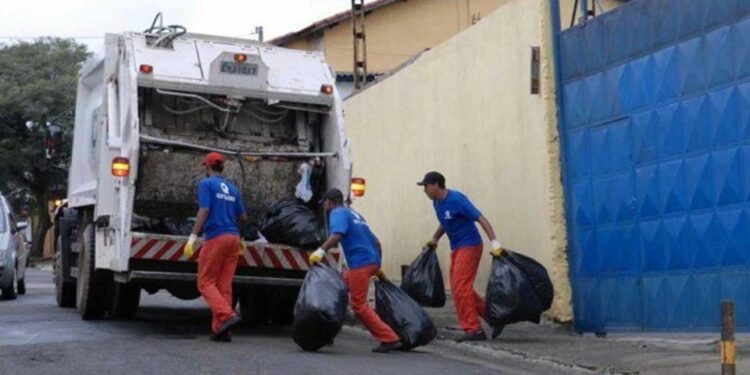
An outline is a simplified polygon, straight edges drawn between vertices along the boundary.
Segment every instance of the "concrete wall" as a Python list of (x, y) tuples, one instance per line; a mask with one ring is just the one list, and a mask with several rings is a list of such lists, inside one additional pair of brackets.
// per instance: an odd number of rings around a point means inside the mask
[[(439, 170), (445, 173), (449, 187), (465, 192), (492, 223), (505, 246), (531, 256), (543, 263), (553, 276), (557, 294), (551, 315), (563, 321), (571, 319), (570, 294), (567, 267), (565, 229), (560, 178), (549, 20), (546, 0), (512, 0), (468, 29), (422, 55), (418, 60), (384, 81), (353, 96), (345, 102), (347, 130), (352, 142), (355, 175), (367, 178), (367, 196), (354, 202), (354, 207), (364, 215), (384, 244), (386, 272), (396, 279), (400, 276), (400, 265), (410, 263), (438, 226), (431, 203), (415, 183), (428, 170)], [(530, 95), (530, 46), (542, 46), (542, 95)], [(491, 258), (485, 255), (475, 287), (482, 292), (486, 284)], [(449, 249), (446, 239), (442, 239), (439, 250), (443, 271), (449, 270)]]

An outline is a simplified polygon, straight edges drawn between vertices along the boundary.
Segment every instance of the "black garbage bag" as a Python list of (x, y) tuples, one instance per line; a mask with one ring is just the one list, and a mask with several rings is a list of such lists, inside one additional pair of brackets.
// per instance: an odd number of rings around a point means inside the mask
[(508, 260), (518, 267), (525, 273), (532, 285), (542, 307), (543, 311), (548, 310), (552, 304), (554, 296), (554, 288), (546, 268), (532, 258), (526, 256), (516, 252), (511, 252)]
[(185, 236), (189, 236), (192, 232), (193, 227), (194, 223), (186, 220), (180, 220), (173, 218), (167, 217), (162, 220), (162, 225), (166, 228), (167, 234)]
[[(539, 323), (541, 314), (550, 307), (539, 297), (533, 281), (519, 264), (527, 265), (531, 259), (506, 249), (502, 256), (493, 258), (491, 272), (485, 296), (486, 302), (486, 320), (493, 328), (492, 338), (497, 337), (508, 324), (524, 321)], [(545, 289), (542, 280), (543, 276), (538, 269), (534, 269), (534, 276), (537, 280), (540, 289)], [(544, 275), (549, 283), (549, 290), (540, 290), (543, 295), (552, 294), (551, 283), (544, 269)], [(543, 267), (534, 261), (537, 266), (543, 269)]]
[(240, 234), (243, 240), (252, 242), (257, 240), (260, 238), (258, 234), (259, 229), (257, 225), (251, 224), (246, 224), (242, 229), (241, 227), (241, 232)]
[(422, 307), (402, 290), (387, 280), (379, 280), (375, 282), (376, 312), (380, 318), (394, 330), (399, 337), (406, 349), (427, 345), (431, 341), (437, 336), (437, 330), (432, 321)]
[(446, 297), (443, 277), (436, 252), (428, 248), (424, 248), (420, 254), (410, 265), (406, 271), (400, 287), (411, 297), (422, 306), (429, 307), (443, 307), (446, 302)]
[(331, 342), (341, 329), (346, 316), (348, 301), (348, 290), (339, 272), (327, 266), (321, 265), (315, 265), (308, 272), (304, 280), (294, 308), (294, 317), (292, 331), (293, 339), (303, 350), (314, 351)]
[(260, 223), (260, 231), (267, 240), (272, 243), (282, 244), (307, 249), (313, 249), (318, 247), (325, 241), (325, 236), (323, 228), (316, 217), (314, 212), (304, 205), (294, 201), (282, 201), (273, 205)]

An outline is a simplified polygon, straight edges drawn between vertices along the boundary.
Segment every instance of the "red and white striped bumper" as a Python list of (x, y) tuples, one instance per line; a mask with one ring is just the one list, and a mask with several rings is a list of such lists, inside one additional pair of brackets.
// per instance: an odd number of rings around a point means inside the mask
[[(250, 243), (246, 242), (247, 250), (239, 260), (239, 267), (250, 267), (295, 270), (309, 270), (309, 258), (310, 252), (282, 245)], [(187, 237), (139, 233), (133, 233), (130, 254), (130, 259), (144, 259), (181, 262), (196, 262), (198, 258), (200, 247), (196, 250), (194, 255), (188, 258), (183, 253), (183, 249), (187, 241)], [(341, 258), (338, 250), (331, 250), (323, 262), (336, 267), (340, 266)], [(198, 246), (203, 245), (198, 242)]]

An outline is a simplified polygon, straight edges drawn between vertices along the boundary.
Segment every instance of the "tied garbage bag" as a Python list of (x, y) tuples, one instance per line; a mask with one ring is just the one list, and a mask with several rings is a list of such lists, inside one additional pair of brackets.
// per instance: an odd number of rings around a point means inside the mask
[(427, 345), (431, 341), (437, 336), (437, 330), (433, 323), (425, 311), (412, 299), (402, 290), (387, 280), (377, 280), (375, 283), (376, 312), (381, 319), (393, 329), (406, 349)]
[(446, 302), (446, 297), (443, 277), (436, 252), (428, 248), (424, 248), (420, 254), (411, 264), (406, 271), (400, 288), (422, 306), (429, 307), (443, 307)]
[(554, 288), (546, 268), (533, 259), (516, 252), (513, 252), (509, 260), (511, 262), (523, 271), (529, 280), (542, 307), (543, 312), (547, 310), (551, 307), (554, 295)]
[(260, 232), (269, 242), (297, 247), (305, 249), (311, 249), (319, 247), (324, 241), (324, 231), (314, 213), (314, 212), (304, 205), (294, 201), (282, 201), (273, 205), (260, 223)]
[(308, 272), (304, 280), (294, 308), (294, 316), (292, 332), (293, 339), (303, 350), (314, 351), (331, 342), (341, 329), (346, 316), (348, 301), (348, 290), (341, 276), (336, 270), (324, 265), (315, 265)]
[(486, 301), (486, 320), (493, 328), (492, 338), (497, 337), (508, 324), (524, 321), (539, 323), (541, 314), (549, 308), (554, 291), (546, 269), (535, 261), (519, 254), (507, 250), (499, 257), (494, 257), (485, 297)]

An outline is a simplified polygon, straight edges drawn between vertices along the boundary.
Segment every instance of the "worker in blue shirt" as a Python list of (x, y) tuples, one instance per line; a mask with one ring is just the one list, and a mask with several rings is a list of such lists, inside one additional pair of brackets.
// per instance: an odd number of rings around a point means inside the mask
[(422, 180), (416, 184), (423, 187), (428, 198), (432, 200), (434, 209), (440, 224), (433, 236), (427, 243), (427, 247), (434, 250), (443, 234), (448, 234), (451, 250), (450, 281), (453, 298), (460, 325), (464, 331), (464, 335), (456, 340), (457, 342), (486, 340), (486, 336), (480, 325), (479, 317), (485, 317), (485, 301), (473, 288), (483, 248), (483, 242), (475, 223), (479, 223), (490, 240), (493, 256), (501, 256), (503, 249), (490, 223), (464, 194), (455, 190), (450, 190), (446, 188), (444, 175), (434, 171), (426, 174)]
[(381, 264), (382, 248), (380, 242), (370, 229), (363, 217), (351, 208), (344, 206), (344, 200), (342, 192), (337, 189), (331, 189), (325, 195), (323, 199), (324, 208), (329, 215), (329, 228), (330, 236), (325, 243), (310, 256), (310, 264), (320, 263), (328, 250), (341, 244), (349, 268), (343, 276), (350, 293), (350, 303), (353, 311), (380, 344), (373, 351), (379, 353), (385, 353), (390, 351), (403, 349), (403, 345), (393, 329), (383, 322), (367, 302), (368, 291), (370, 280), (373, 276), (384, 277), (380, 270)]
[(247, 221), (241, 194), (234, 184), (222, 176), (225, 160), (222, 154), (211, 152), (204, 158), (207, 177), (200, 181), (198, 188), (199, 209), (193, 230), (183, 250), (184, 255), (189, 258), (193, 257), (195, 243), (199, 234), (203, 232), (205, 236), (205, 242), (201, 248), (198, 261), (198, 289), (212, 311), (212, 341), (230, 342), (229, 330), (241, 320), (233, 310), (232, 283), (239, 257), (246, 249), (240, 237), (238, 220)]

